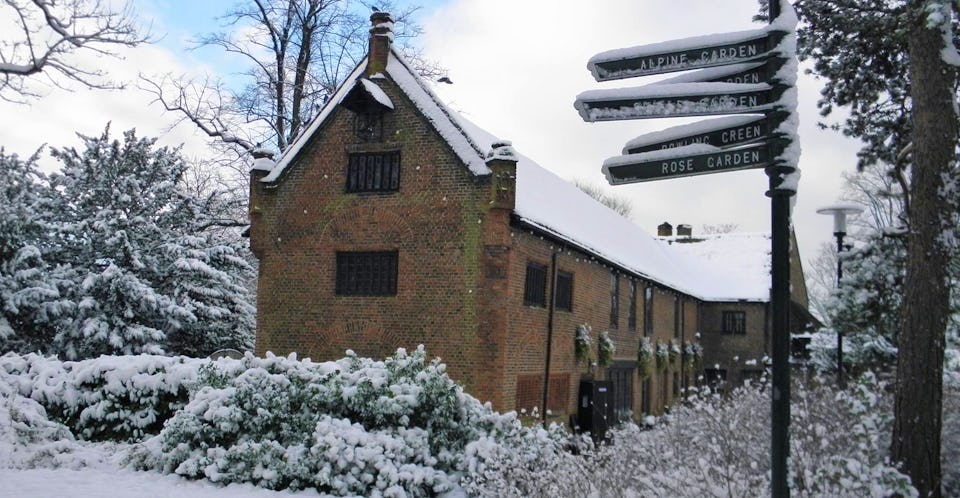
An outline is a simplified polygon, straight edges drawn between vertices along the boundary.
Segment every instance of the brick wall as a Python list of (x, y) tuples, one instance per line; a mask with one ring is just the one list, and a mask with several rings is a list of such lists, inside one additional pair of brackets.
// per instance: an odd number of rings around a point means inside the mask
[[(441, 357), (448, 365), (450, 374), (480, 399), (502, 404), (497, 395), (499, 383), (497, 327), (483, 326), (478, 306), (480, 244), (486, 219), (489, 182), (470, 173), (403, 94), (389, 82), (380, 79), (379, 84), (397, 106), (384, 117), (383, 140), (366, 144), (353, 134), (353, 112), (338, 107), (274, 188), (266, 188), (257, 196), (259, 213), (253, 213), (252, 243), (260, 257), (256, 353), (285, 354), (292, 351), (318, 360), (342, 357), (347, 348), (365, 356), (384, 357), (400, 347), (412, 348), (425, 343), (429, 355)], [(334, 293), (336, 251), (398, 250), (398, 283), (396, 296), (377, 297), (339, 296)], [(345, 194), (347, 153), (396, 150), (402, 155), (399, 192), (378, 194)]]

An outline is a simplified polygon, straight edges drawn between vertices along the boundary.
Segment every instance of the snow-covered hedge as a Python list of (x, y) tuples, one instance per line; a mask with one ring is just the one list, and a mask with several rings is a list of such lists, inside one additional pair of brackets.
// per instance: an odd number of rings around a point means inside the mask
[[(20, 395), (34, 400), (42, 405), (51, 419), (67, 426), (77, 438), (95, 441), (137, 441), (160, 432), (164, 422), (187, 403), (192, 388), (202, 365), (210, 364), (211, 360), (149, 355), (123, 356), (105, 356), (95, 359), (71, 362), (62, 362), (56, 359), (35, 354), (19, 355), (8, 353), (0, 358), (0, 372), (10, 384), (16, 386)], [(236, 360), (218, 360), (224, 362)]]
[[(245, 358), (234, 364), (217, 364), (201, 372), (197, 390), (187, 405), (168, 421), (161, 434), (146, 441), (136, 453), (134, 465), (222, 483), (251, 482), (270, 489), (309, 488), (336, 495), (389, 496), (430, 496), (454, 489), (461, 473), (483, 463), (483, 453), (467, 449), (474, 441), (534, 438), (544, 430), (523, 428), (515, 416), (501, 416), (468, 395), (445, 374), (445, 366), (436, 361), (429, 362), (422, 347), (409, 355), (403, 350), (381, 362), (352, 355), (335, 362), (315, 363), (290, 357)], [(543, 438), (554, 448), (560, 439)]]

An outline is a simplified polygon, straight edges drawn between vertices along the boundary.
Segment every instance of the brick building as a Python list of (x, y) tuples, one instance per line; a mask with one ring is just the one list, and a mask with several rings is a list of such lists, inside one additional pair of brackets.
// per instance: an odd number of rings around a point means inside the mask
[[(644, 336), (653, 344), (694, 351), (698, 333), (713, 326), (718, 310), (767, 306), (766, 287), (760, 296), (737, 290), (728, 276), (673, 250), (602, 205), (447, 108), (392, 47), (389, 14), (374, 13), (369, 53), (300, 136), (277, 161), (261, 156), (253, 162), (250, 194), (251, 246), (260, 262), (256, 352), (295, 352), (318, 360), (341, 357), (347, 348), (365, 356), (380, 357), (424, 343), (429, 355), (442, 357), (451, 376), (466, 386), (468, 392), (504, 411), (546, 406), (558, 416), (575, 413), (578, 382), (585, 377), (613, 380), (618, 410), (658, 414), (678, 396), (681, 386), (696, 382), (695, 367), (678, 359), (638, 370), (638, 350)], [(603, 368), (575, 358), (574, 333), (580, 324), (591, 325), (595, 344), (599, 331), (608, 331), (616, 346), (613, 363)], [(742, 325), (767, 320), (751, 311)]]

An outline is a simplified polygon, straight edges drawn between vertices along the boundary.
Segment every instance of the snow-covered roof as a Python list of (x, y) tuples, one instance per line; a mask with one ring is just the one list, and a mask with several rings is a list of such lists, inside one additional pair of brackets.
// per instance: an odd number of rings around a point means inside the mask
[[(603, 205), (576, 187), (511, 148), (510, 152), (517, 160), (517, 173), (515, 215), (528, 226), (623, 269), (694, 297), (710, 301), (769, 300), (765, 286), (762, 293), (755, 283), (745, 284), (737, 273), (724, 272), (707, 262), (698, 262), (695, 255), (690, 255), (655, 239), (634, 223)], [(391, 51), (386, 70), (387, 74), (430, 122), (470, 171), (477, 175), (486, 175), (491, 173), (485, 162), (486, 155), (497, 143), (499, 148), (506, 148), (504, 141), (485, 131), (446, 106), (398, 53)], [(366, 67), (364, 60), (337, 91), (301, 137), (297, 139), (263, 181), (268, 182), (276, 181), (310, 137), (357, 83)]]
[(771, 262), (771, 241), (769, 233), (734, 232), (730, 233), (688, 236), (662, 237), (658, 238), (661, 244), (668, 245), (672, 251), (692, 258), (699, 264), (707, 265), (712, 268), (721, 268), (730, 275), (730, 285), (736, 287), (736, 291), (729, 294), (738, 294), (740, 299), (755, 301), (767, 301), (769, 297)]

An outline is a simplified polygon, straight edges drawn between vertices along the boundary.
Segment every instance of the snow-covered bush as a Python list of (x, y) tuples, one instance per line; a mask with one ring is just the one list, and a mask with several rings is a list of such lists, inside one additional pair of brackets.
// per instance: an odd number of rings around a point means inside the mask
[(669, 361), (669, 350), (668, 345), (658, 340), (656, 344), (656, 367), (658, 371), (665, 371), (668, 365)]
[(637, 369), (641, 378), (647, 378), (650, 372), (650, 368), (654, 360), (654, 347), (649, 337), (642, 337), (638, 349), (638, 364)]
[(592, 341), (590, 334), (592, 328), (586, 324), (582, 324), (576, 327), (576, 333), (574, 339), (574, 348), (577, 361), (585, 361), (590, 364)]
[(318, 363), (268, 355), (265, 359), (248, 356), (238, 362), (207, 369), (197, 382), (200, 386), (188, 404), (169, 421), (160, 434), (144, 443), (135, 456), (137, 467), (160, 469), (193, 478), (207, 478), (221, 483), (250, 482), (273, 489), (314, 487), (327, 494), (375, 496), (428, 496), (454, 488), (457, 476), (470, 466), (465, 446), (482, 438), (502, 439), (526, 431), (514, 416), (500, 416), (468, 395), (445, 374), (445, 365), (428, 361), (422, 347), (409, 355), (403, 350), (382, 362), (350, 355), (335, 362)]
[(606, 367), (612, 364), (616, 348), (614, 343), (610, 337), (608, 331), (603, 331), (599, 334), (598, 341), (598, 364), (602, 367)]
[[(629, 424), (613, 430), (610, 444), (579, 448), (580, 457), (568, 451), (551, 454), (535, 466), (522, 466), (518, 450), (504, 451), (500, 445), (486, 451), (484, 487), (471, 481), (470, 494), (485, 496), (588, 496), (707, 497), (761, 496), (769, 493), (770, 456), (769, 391), (760, 383), (733, 390), (727, 397), (704, 389), (676, 407), (648, 431)], [(790, 482), (793, 497), (856, 497), (917, 496), (908, 479), (887, 463), (891, 417), (890, 396), (873, 377), (867, 377), (843, 393), (818, 385), (795, 384), (791, 425)], [(557, 445), (541, 443), (541, 454), (548, 454)], [(537, 455), (537, 449), (526, 447), (524, 455)], [(944, 448), (950, 447), (952, 442), (945, 440)]]
[[(33, 399), (44, 407), (49, 418), (65, 425), (80, 439), (98, 441), (138, 441), (146, 436), (159, 433), (165, 421), (186, 404), (200, 368), (212, 360), (147, 355), (129, 356), (104, 356), (96, 359), (73, 362), (62, 362), (56, 359), (35, 354), (19, 355), (8, 353), (0, 358), (0, 371), (8, 375), (8, 382), (16, 382), (22, 396)], [(223, 364), (232, 360), (217, 360)]]

